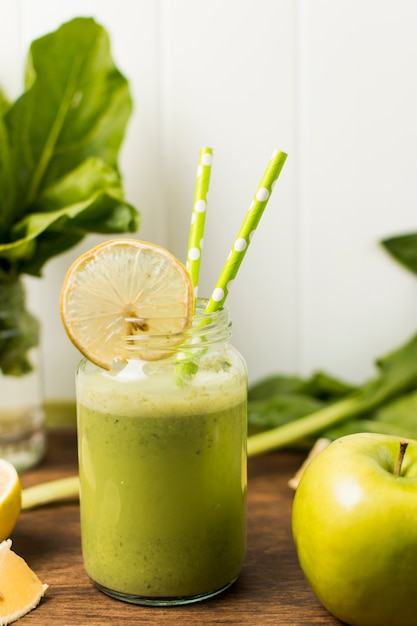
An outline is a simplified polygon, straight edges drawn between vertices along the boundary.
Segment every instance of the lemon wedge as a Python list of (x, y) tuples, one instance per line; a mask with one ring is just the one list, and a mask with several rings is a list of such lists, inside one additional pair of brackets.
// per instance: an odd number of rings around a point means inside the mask
[(21, 507), (22, 491), (19, 476), (14, 466), (4, 459), (0, 459), (0, 541), (7, 539), (10, 535), (16, 524), (20, 513)]
[[(169, 354), (169, 349), (183, 340), (181, 333), (189, 326), (194, 308), (194, 294), (191, 278), (186, 268), (170, 253), (160, 246), (135, 239), (122, 238), (107, 241), (93, 248), (82, 255), (71, 265), (64, 280), (60, 300), (61, 317), (68, 336), (81, 353), (91, 361), (102, 368), (109, 369), (114, 359), (124, 360), (133, 356), (148, 360), (163, 358)], [(133, 352), (126, 338), (135, 337)]]
[(49, 585), (42, 584), (39, 579), (23, 559), (10, 549), (12, 544), (11, 540), (9, 539), (0, 543), (0, 625), (5, 626), (19, 619), (33, 609), (38, 605), (46, 590)]

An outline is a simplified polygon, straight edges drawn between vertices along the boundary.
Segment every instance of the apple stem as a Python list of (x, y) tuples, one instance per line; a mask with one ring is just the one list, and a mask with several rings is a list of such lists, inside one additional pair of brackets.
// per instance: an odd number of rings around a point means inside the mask
[(406, 450), (408, 446), (408, 442), (404, 441), (400, 441), (400, 448), (396, 463), (394, 470), (394, 476), (400, 476), (403, 461)]

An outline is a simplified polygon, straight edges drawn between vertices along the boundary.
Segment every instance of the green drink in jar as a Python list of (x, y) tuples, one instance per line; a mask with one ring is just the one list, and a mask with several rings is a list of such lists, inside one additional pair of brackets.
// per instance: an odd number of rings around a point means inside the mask
[[(61, 301), (61, 308), (68, 333), (85, 354), (76, 376), (82, 549), (86, 571), (98, 588), (116, 598), (138, 604), (160, 605), (183, 604), (207, 598), (220, 592), (237, 580), (244, 561), (246, 548), (246, 482), (247, 374), (244, 360), (231, 344), (231, 323), (226, 309), (206, 314), (207, 301), (194, 301), (189, 276), (185, 268), (162, 248), (136, 241), (116, 240), (87, 253), (70, 268)], [(112, 300), (115, 292), (124, 304), (116, 317)]]

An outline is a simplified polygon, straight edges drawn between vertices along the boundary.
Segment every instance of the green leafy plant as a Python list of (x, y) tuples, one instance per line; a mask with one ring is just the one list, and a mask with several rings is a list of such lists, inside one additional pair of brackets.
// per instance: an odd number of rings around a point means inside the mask
[(398, 261), (405, 267), (417, 275), (417, 233), (408, 233), (410, 234), (397, 235), (386, 239), (381, 242), (387, 251)]
[[(417, 334), (403, 345), (376, 361), (377, 375), (357, 388), (322, 372), (317, 373), (308, 379), (291, 376), (273, 375), (251, 386), (249, 390), (248, 417), (249, 428), (248, 455), (254, 455), (276, 448), (310, 446), (318, 436), (333, 439), (343, 435), (358, 432), (373, 432), (417, 438)], [(390, 238), (381, 242), (390, 254), (413, 273), (417, 274), (417, 233)]]
[(23, 273), (39, 277), (47, 260), (77, 245), (87, 233), (116, 233), (137, 231), (139, 224), (139, 215), (136, 209), (125, 200), (122, 180), (118, 165), (118, 157), (132, 108), (128, 81), (116, 67), (111, 57), (109, 37), (105, 29), (90, 18), (76, 18), (31, 44), (26, 66), (24, 93), (12, 104), (0, 93), (0, 296), (1, 300), (0, 329), (0, 366), (3, 374), (25, 373), (30, 367), (27, 357), (28, 348), (37, 344), (39, 328), (36, 320), (24, 308), (20, 278)]

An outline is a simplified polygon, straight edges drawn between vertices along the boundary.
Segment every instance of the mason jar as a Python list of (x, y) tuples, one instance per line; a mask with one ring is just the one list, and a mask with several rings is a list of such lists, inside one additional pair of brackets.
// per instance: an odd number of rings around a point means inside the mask
[[(110, 370), (105, 370), (83, 358), (76, 375), (82, 549), (85, 568), (90, 578), (100, 590), (121, 600), (144, 605), (178, 605), (205, 599), (222, 592), (238, 578), (245, 558), (246, 542), (246, 502), (247, 372), (243, 357), (231, 346), (231, 324), (227, 309), (204, 315), (206, 302), (199, 299), (191, 325), (174, 343), (170, 337), (132, 333), (121, 340), (129, 347), (129, 359), (114, 362)], [(146, 360), (139, 358), (140, 346), (146, 342)], [(143, 320), (138, 320), (142, 329), (147, 327)]]

